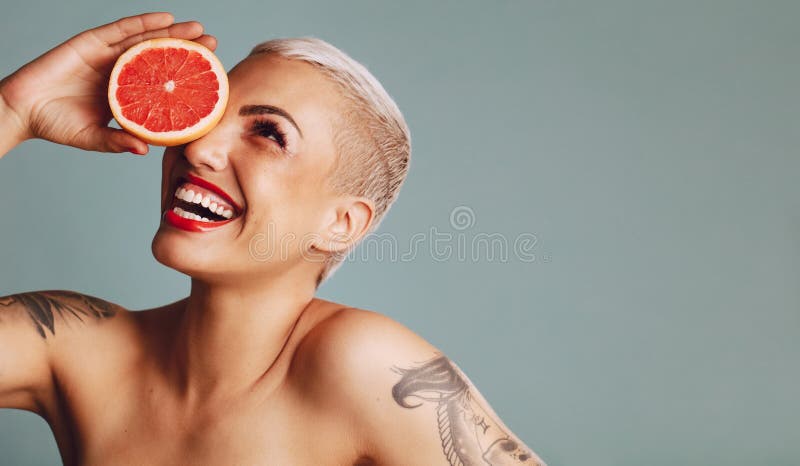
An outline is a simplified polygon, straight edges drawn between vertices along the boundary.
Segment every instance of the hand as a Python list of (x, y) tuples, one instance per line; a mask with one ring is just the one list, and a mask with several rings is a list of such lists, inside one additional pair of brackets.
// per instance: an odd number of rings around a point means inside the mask
[(197, 22), (174, 23), (174, 17), (168, 13), (149, 13), (129, 17), (80, 33), (21, 68), (0, 82), (0, 95), (8, 109), (15, 114), (23, 132), (21, 139), (39, 138), (88, 150), (108, 152), (131, 152), (144, 155), (148, 149), (147, 144), (124, 131), (107, 127), (112, 117), (107, 99), (108, 78), (116, 60), (126, 49), (144, 40), (162, 37), (170, 37), (193, 40), (214, 51), (217, 41), (213, 36), (203, 35), (203, 26)]

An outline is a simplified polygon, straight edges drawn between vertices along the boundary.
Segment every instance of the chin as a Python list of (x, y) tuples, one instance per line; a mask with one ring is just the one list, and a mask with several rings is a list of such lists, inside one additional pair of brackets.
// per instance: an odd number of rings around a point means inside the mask
[(192, 269), (196, 269), (200, 264), (196, 264), (196, 259), (187, 254), (184, 247), (180, 247), (180, 242), (178, 238), (171, 238), (175, 233), (167, 231), (162, 226), (156, 233), (151, 244), (151, 250), (154, 257), (158, 262), (168, 267), (183, 273), (189, 274)]
[(219, 278), (221, 274), (224, 275), (223, 265), (214, 256), (213, 251), (208, 248), (198, 246), (196, 242), (180, 233), (161, 226), (155, 235), (151, 244), (151, 250), (154, 257), (158, 262), (170, 268), (194, 278), (207, 279)]
[(214, 231), (200, 233), (181, 230), (162, 221), (151, 242), (151, 250), (154, 257), (158, 262), (189, 277), (209, 283), (223, 283), (242, 284), (263, 278), (280, 276), (297, 267), (307, 267), (306, 261), (302, 256), (294, 255), (285, 258), (276, 250), (263, 257), (253, 257), (252, 243), (245, 246), (232, 239), (230, 234), (226, 233), (227, 227)]
[(195, 279), (210, 283), (241, 283), (263, 272), (249, 267), (247, 259), (236, 259), (237, 254), (229, 248), (216, 247), (208, 242), (199, 240), (186, 233), (161, 224), (152, 241), (151, 250), (154, 258), (163, 265)]

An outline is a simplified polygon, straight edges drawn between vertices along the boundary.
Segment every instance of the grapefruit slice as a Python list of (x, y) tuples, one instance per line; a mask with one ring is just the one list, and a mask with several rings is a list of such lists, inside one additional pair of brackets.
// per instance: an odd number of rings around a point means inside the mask
[(228, 98), (228, 84), (227, 75), (221, 63), (209, 49), (193, 41), (171, 38), (159, 38), (144, 41), (130, 48), (119, 57), (111, 73), (108, 91), (108, 98), (112, 114), (122, 128), (149, 144), (164, 146), (180, 145), (199, 138), (213, 129), (224, 113)]

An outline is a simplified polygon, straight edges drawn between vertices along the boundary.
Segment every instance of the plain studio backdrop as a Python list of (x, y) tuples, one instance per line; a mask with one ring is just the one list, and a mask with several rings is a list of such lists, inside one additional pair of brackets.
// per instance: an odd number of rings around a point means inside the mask
[[(800, 3), (789, 1), (606, 1), (275, 2), (242, 0), (111, 3), (99, 0), (6, 2), (0, 21), (0, 72), (5, 75), (79, 31), (138, 12), (169, 9), (180, 20), (198, 19), (219, 39), (218, 55), (228, 70), (257, 43), (271, 38), (309, 35), (325, 39), (368, 66), (396, 100), (412, 129), (413, 151), (410, 174), (397, 203), (366, 250), (355, 254), (320, 291), (321, 297), (385, 313), (434, 343), (464, 369), (505, 422), (551, 465), (800, 465), (800, 197), (798, 144), (800, 116)], [(73, 289), (141, 310), (179, 299), (188, 293), (188, 278), (155, 262), (149, 248), (158, 220), (161, 148), (151, 148), (150, 156), (102, 155), (33, 140), (17, 148), (0, 161), (0, 216), (2, 220), (0, 294), (43, 289)], [(0, 462), (4, 465), (51, 465), (60, 462), (47, 423), (24, 411), (0, 411)]]

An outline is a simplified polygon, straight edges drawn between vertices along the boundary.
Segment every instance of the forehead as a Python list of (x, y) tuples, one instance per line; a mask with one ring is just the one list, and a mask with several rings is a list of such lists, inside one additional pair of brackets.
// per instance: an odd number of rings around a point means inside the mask
[(288, 59), (272, 54), (259, 54), (247, 58), (238, 64), (229, 72), (230, 90), (230, 99), (240, 104), (266, 104), (278, 106), (288, 111), (297, 120), (312, 120), (324, 116), (330, 118), (337, 114), (341, 99), (338, 87), (321, 72), (309, 64), (301, 61)]

